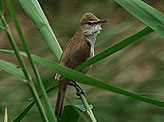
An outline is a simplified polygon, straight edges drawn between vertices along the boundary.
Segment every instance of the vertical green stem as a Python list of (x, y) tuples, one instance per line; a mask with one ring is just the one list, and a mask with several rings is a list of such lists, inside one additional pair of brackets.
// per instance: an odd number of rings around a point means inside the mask
[(48, 120), (42, 105), (37, 92), (34, 85), (31, 77), (22, 58), (20, 55), (19, 50), (15, 41), (13, 37), (9, 27), (5, 19), (4, 15), (0, 12), (0, 17), (5, 28), (7, 36), (8, 36), (10, 43), (12, 47), (13, 48), (19, 63), (20, 63), (21, 68), (24, 74), (26, 79), (25, 78), (25, 82), (27, 82), (31, 92), (34, 97), (36, 101), (37, 106), (40, 112), (42, 118), (44, 122), (48, 122)]
[(52, 122), (53, 122), (57, 121), (55, 117), (53, 109), (51, 105), (48, 97), (46, 93), (46, 91), (44, 87), (43, 83), (38, 71), (36, 66), (30, 53), (30, 50), (26, 40), (25, 39), (22, 31), (18, 21), (16, 17), (16, 13), (13, 7), (11, 0), (6, 0), (7, 6), (9, 10), (10, 14), (14, 21), (14, 23), (16, 27), (18, 34), (23, 45), (24, 49), (27, 54), (29, 60), (34, 72), (38, 82), (40, 88), (43, 96), (43, 99), (45, 103), (47, 113), (48, 119)]
[(77, 92), (81, 94), (79, 95), (82, 102), (85, 108), (88, 115), (92, 121), (93, 122), (97, 122), (97, 121), (88, 103), (84, 95), (85, 94), (80, 93), (81, 91), (81, 89), (77, 87), (76, 88)]
[(80, 96), (81, 100), (84, 105), (86, 109), (86, 111), (92, 121), (93, 122), (97, 122), (97, 121), (88, 103), (84, 95), (82, 94), (80, 94)]

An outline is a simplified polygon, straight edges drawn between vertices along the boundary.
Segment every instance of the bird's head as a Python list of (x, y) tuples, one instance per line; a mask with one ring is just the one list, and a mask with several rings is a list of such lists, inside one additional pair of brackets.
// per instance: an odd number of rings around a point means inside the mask
[(101, 24), (107, 22), (107, 20), (97, 18), (95, 15), (89, 12), (90, 13), (85, 13), (82, 17), (80, 22), (80, 26), (81, 30), (84, 34), (84, 35), (89, 36), (96, 35), (100, 33), (102, 29)]

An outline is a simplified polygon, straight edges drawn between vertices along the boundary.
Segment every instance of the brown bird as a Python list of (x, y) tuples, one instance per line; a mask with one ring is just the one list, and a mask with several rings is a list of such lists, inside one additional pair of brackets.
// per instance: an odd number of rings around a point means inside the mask
[[(80, 21), (80, 27), (66, 45), (59, 62), (60, 64), (70, 68), (73, 69), (77, 67), (83, 63), (90, 58), (94, 56), (94, 46), (97, 34), (99, 34), (102, 29), (101, 26), (102, 23), (106, 22), (106, 20), (100, 19), (97, 18), (94, 14), (90, 13), (85, 13), (82, 17)], [(64, 98), (67, 86), (71, 81), (72, 80), (66, 79), (65, 79), (59, 83), (59, 89), (57, 97), (57, 101), (55, 110), (55, 114), (57, 118), (61, 118), (60, 117), (62, 113)], [(55, 79), (60, 79), (62, 76), (60, 74), (56, 74)], [(85, 73), (87, 72), (89, 68), (85, 69), (81, 72)]]

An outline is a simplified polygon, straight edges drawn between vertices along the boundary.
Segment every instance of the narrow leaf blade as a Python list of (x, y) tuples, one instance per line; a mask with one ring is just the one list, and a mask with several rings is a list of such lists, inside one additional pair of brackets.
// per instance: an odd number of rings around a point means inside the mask
[(21, 80), (24, 80), (25, 79), (24, 75), (22, 71), (19, 67), (19, 66), (16, 65), (12, 63), (2, 60), (0, 60), (0, 68), (5, 71), (9, 73), (10, 74), (14, 75), (15, 76)]
[(144, 2), (140, 0), (114, 0), (119, 4), (134, 16), (140, 20), (144, 23), (149, 26), (157, 32), (160, 36), (164, 38), (164, 14), (160, 12), (154, 8)]
[[(37, 62), (41, 64), (51, 70), (55, 72), (57, 72), (63, 76), (67, 77), (68, 78), (81, 83), (84, 84), (100, 88), (108, 91), (112, 91), (112, 92), (120, 94), (137, 99), (141, 101), (142, 101), (155, 105), (159, 106), (164, 107), (164, 102), (159, 100), (158, 100), (148, 97), (143, 96), (129, 91), (106, 83), (95, 79), (91, 77), (85, 75), (81, 73), (76, 71), (60, 65), (52, 61), (46, 60), (48, 59), (40, 58), (39, 57), (39, 56), (35, 56), (35, 58), (37, 57)], [(22, 52), (21, 54), (23, 54)]]
[(43, 82), (38, 71), (36, 66), (30, 53), (30, 50), (26, 40), (25, 41), (24, 35), (21, 28), (17, 18), (16, 15), (16, 11), (15, 11), (13, 6), (11, 0), (7, 0), (6, 3), (9, 10), (9, 12), (13, 20), (16, 27), (16, 29), (20, 38), (21, 41), (23, 45), (25, 51), (28, 56), (28, 58), (32, 67), (33, 70), (36, 77), (41, 91), (43, 95), (43, 100), (45, 104), (45, 107), (47, 112), (47, 116), (49, 120), (49, 121), (53, 121), (54, 122), (58, 120), (55, 117), (54, 112), (48, 97), (46, 93), (45, 86), (44, 88)]
[(39, 0), (19, 0), (19, 1), (21, 5), (24, 10), (32, 20), (34, 23), (36, 27), (40, 32), (45, 41), (55, 57), (59, 60), (62, 53), (62, 50), (58, 42), (54, 33), (53, 32), (52, 28), (51, 28), (47, 19), (38, 1)]

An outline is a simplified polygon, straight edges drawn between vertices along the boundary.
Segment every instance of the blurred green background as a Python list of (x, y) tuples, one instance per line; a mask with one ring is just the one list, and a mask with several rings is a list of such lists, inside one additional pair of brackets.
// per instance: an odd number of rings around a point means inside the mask
[[(164, 40), (154, 32), (138, 40), (134, 43), (121, 51), (93, 65), (93, 67), (88, 74), (89, 75), (95, 78), (140, 94), (162, 100), (164, 100), (163, 90), (164, 92)], [(45, 0), (40, 0), (41, 5), (53, 29), (62, 48), (64, 47), (66, 43), (74, 33), (78, 27), (79, 21), (82, 15), (86, 12), (92, 12), (100, 18), (104, 18), (109, 20), (108, 24), (103, 25), (103, 30), (96, 40), (95, 50), (96, 54), (100, 52), (130, 35), (145, 27), (145, 25), (127, 12), (112, 0)], [(93, 110), (99, 122), (164, 122), (164, 109), (162, 108), (127, 97), (113, 93), (110, 93), (100, 89), (83, 85), (86, 91), (86, 96), (89, 102), (95, 106)], [(8, 74), (2, 70), (0, 73), (0, 122), (4, 121), (3, 120), (5, 104), (7, 105), (9, 118), (10, 121), (21, 112), (26, 105), (30, 102), (31, 94), (26, 84), (15, 77)], [(17, 0), (13, 0), (15, 8), (17, 11), (17, 15), (25, 36), (26, 40), (28, 40), (32, 54), (39, 55), (48, 59), (56, 61), (42, 38), (39, 32), (31, 21), (23, 11), (18, 1)], [(48, 70), (38, 65), (42, 78), (46, 87), (48, 87), (53, 81), (54, 72)], [(23, 121), (24, 122), (40, 122), (41, 120), (36, 105), (27, 115)], [(0, 49), (11, 49), (9, 42), (3, 29), (0, 29)], [(147, 3), (162, 12), (164, 12), (164, 0), (143, 0)], [(20, 42), (15, 28), (7, 10), (5, 8), (5, 15), (20, 48), (22, 51), (22, 46)], [(70, 104), (69, 100), (76, 104), (81, 104), (81, 101), (75, 99), (75, 90), (69, 86), (67, 94), (67, 99), (66, 104)], [(0, 59), (2, 59), (18, 64), (15, 56), (10, 54), (0, 52)], [(55, 105), (56, 93), (56, 89), (49, 94), (52, 104)], [(26, 62), (27, 66), (30, 63)]]

